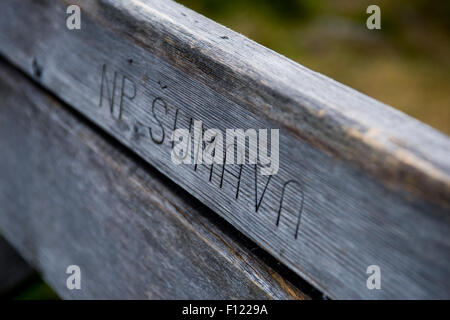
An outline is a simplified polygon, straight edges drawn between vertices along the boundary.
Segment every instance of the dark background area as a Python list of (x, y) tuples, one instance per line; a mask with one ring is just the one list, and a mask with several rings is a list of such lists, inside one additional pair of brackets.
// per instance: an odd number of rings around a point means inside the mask
[[(450, 104), (449, 100), (450, 80), (450, 1), (409, 0), (399, 1), (386, 0), (380, 1), (360, 0), (178, 0), (178, 2), (290, 58), (311, 69), (326, 75), (396, 108), (448, 134), (450, 133)], [(58, 299), (56, 295), (36, 273), (26, 279), (9, 294), (9, 298), (18, 299)], [(381, 9), (381, 30), (367, 30), (366, 25), (367, 14), (365, 9), (372, 4), (377, 4)]]

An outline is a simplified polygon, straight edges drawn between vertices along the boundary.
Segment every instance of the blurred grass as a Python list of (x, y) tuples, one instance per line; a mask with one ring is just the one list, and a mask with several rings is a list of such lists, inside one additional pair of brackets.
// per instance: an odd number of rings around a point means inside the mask
[[(49, 286), (36, 271), (29, 276), (18, 283), (9, 291), (0, 296), (1, 299), (24, 300), (58, 300), (60, 299), (56, 292)], [(2, 238), (2, 235), (0, 231), (0, 238)]]
[[(394, 107), (450, 135), (450, 1), (405, 0), (401, 1), (345, 0), (225, 0), (176, 0), (180, 3), (288, 57), (313, 70), (317, 71)], [(367, 18), (366, 9), (370, 4), (378, 4), (381, 9), (381, 30), (367, 30), (365, 23)]]
[(9, 294), (9, 298), (15, 300), (59, 300), (60, 298), (52, 288), (46, 284), (44, 280), (40, 277), (36, 275), (14, 290)]

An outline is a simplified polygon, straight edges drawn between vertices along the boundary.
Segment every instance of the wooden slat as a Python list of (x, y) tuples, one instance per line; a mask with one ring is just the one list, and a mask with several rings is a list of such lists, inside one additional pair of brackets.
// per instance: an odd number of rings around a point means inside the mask
[[(125, 298), (150, 299), (302, 299), (309, 298), (254, 255), (235, 235), (224, 232), (217, 222), (208, 217), (207, 209), (195, 202), (182, 191), (141, 162), (113, 146), (68, 112), (57, 102), (16, 71), (0, 62), (0, 148), (5, 151), (0, 158), (0, 230), (43, 275), (62, 298), (91, 299)], [(74, 264), (81, 268), (81, 290), (68, 290), (66, 286), (66, 267)]]
[[(0, 52), (50, 90), (96, 123), (232, 224), (297, 273), (334, 298), (450, 298), (450, 292), (450, 143), (448, 137), (402, 113), (321, 75), (313, 72), (171, 1), (137, 0), (69, 1), (82, 7), (82, 29), (70, 31), (65, 26), (67, 1), (23, 1), (3, 0), (0, 5)], [(222, 181), (222, 166), (177, 166), (170, 161), (170, 135), (176, 118), (177, 127), (189, 128), (190, 119), (202, 120), (206, 128), (280, 128), (280, 171), (270, 179), (255, 175), (253, 166), (244, 166), (239, 176), (239, 167), (227, 167)], [(368, 290), (366, 269), (369, 265), (379, 265), (382, 273), (382, 290)], [(116, 94), (112, 113), (105, 87), (114, 88), (112, 79), (116, 79)], [(289, 184), (282, 204), (282, 191), (291, 180), (298, 182)], [(162, 131), (156, 117), (164, 128), (164, 140), (158, 144)], [(297, 233), (298, 211), (301, 210), (301, 223)], [(282, 207), (280, 223), (275, 224)], [(153, 140), (149, 133), (149, 128), (153, 129)]]

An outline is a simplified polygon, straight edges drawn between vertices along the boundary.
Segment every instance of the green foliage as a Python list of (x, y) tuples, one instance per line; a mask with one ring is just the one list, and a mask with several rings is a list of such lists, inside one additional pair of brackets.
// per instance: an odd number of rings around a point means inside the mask
[(58, 300), (60, 299), (53, 289), (44, 282), (42, 278), (38, 277), (34, 277), (25, 283), (26, 284), (21, 285), (20, 290), (15, 290), (10, 295), (11, 299), (18, 300)]
[[(393, 106), (445, 132), (450, 134), (450, 108), (448, 96), (450, 81), (450, 1), (408, 0), (337, 0), (176, 0), (188, 7), (308, 67), (326, 75)], [(372, 4), (377, 4), (381, 10), (381, 30), (367, 30), (366, 25), (367, 14), (365, 9)]]

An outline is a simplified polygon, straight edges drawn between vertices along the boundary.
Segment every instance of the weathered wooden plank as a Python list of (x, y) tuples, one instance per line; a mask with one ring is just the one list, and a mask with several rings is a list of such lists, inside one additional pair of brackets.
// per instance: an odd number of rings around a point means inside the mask
[[(450, 298), (450, 230), (449, 219), (450, 197), (450, 143), (448, 137), (398, 111), (303, 67), (171, 1), (137, 0), (70, 1), (82, 7), (82, 29), (71, 31), (65, 28), (66, 1), (5, 1), (0, 4), (0, 52), (42, 84), (133, 150), (292, 269), (332, 297), (341, 298)], [(197, 166), (176, 165), (170, 161), (171, 143), (168, 138), (175, 123), (178, 128), (189, 128), (190, 119), (202, 120), (206, 128), (280, 128), (280, 171), (270, 179), (255, 174), (253, 166), (225, 166)], [(382, 272), (382, 290), (367, 290), (367, 266), (379, 265)], [(113, 87), (116, 93), (112, 108), (108, 105)]]
[(0, 235), (0, 297), (6, 294), (16, 286), (29, 277), (35, 272), (33, 270), (16, 251), (14, 248), (12, 248)]
[[(0, 226), (3, 233), (44, 276), (63, 298), (125, 298), (252, 299), (303, 299), (307, 297), (257, 257), (234, 235), (225, 232), (205, 213), (208, 209), (197, 202), (147, 165), (115, 148), (82, 122), (66, 111), (57, 101), (43, 93), (24, 76), (0, 62), (0, 148), (7, 151), (0, 158)], [(66, 267), (73, 264), (81, 266), (82, 290), (68, 290), (66, 286)]]

